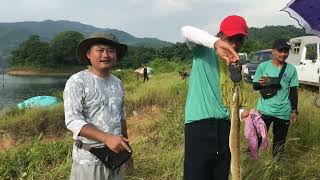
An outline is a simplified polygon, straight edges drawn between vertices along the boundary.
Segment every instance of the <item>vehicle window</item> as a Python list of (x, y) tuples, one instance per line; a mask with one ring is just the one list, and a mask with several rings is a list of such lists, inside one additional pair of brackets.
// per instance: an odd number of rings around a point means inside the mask
[(293, 52), (295, 54), (299, 54), (300, 50), (299, 52), (301, 43), (294, 43)]
[(306, 45), (307, 50), (306, 55), (306, 60), (310, 60), (315, 61), (317, 58), (317, 45), (315, 42), (314, 44), (310, 44)]
[(272, 55), (271, 50), (270, 52), (258, 53), (254, 54), (251, 59), (250, 62), (251, 63), (258, 64), (271, 59), (272, 57)]

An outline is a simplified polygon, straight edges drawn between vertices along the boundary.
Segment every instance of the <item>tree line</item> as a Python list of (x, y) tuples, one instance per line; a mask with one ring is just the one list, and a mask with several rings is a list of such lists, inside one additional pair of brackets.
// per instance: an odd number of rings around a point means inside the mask
[[(77, 45), (80, 41), (84, 39), (84, 35), (78, 32), (72, 31), (66, 31), (58, 34), (49, 42), (45, 42), (41, 41), (39, 35), (34, 35), (30, 36), (27, 40), (21, 43), (15, 50), (11, 52), (11, 56), (9, 57), (8, 61), (11, 67), (34, 67), (61, 68), (80, 65), (76, 57), (76, 49)], [(147, 47), (137, 47), (129, 46), (127, 55), (123, 59), (118, 62), (118, 68), (135, 68), (139, 67), (144, 64), (147, 64), (151, 61), (157, 58), (165, 59), (169, 61), (184, 61), (191, 60), (191, 54), (184, 43), (177, 43), (170, 47), (155, 48)]]
[[(38, 35), (33, 35), (19, 45), (17, 49), (13, 50), (8, 60), (9, 64), (13, 67), (15, 66), (24, 67), (38, 67), (61, 68), (80, 65), (76, 57), (76, 47), (79, 42), (84, 39), (84, 35), (75, 31), (66, 31), (57, 34), (50, 42), (43, 42)], [(137, 68), (144, 64), (147, 64), (156, 59), (160, 59), (172, 62), (177, 62), (190, 63), (192, 58), (191, 52), (184, 43), (177, 42), (177, 43), (169, 47), (154, 48), (148, 47), (137, 47), (129, 46), (127, 55), (123, 59), (118, 62), (118, 68)], [(300, 29), (293, 26), (267, 26), (263, 28), (249, 28), (249, 35), (241, 51), (249, 53), (263, 49), (270, 49), (274, 39), (281, 37), (289, 39), (295, 37), (305, 35), (303, 29)]]

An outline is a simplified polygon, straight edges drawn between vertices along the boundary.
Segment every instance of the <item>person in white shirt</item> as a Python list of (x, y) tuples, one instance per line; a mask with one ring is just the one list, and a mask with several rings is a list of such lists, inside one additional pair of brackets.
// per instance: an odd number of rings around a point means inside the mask
[(82, 64), (90, 64), (91, 68), (79, 72), (71, 76), (67, 82), (65, 88), (63, 95), (64, 100), (65, 122), (67, 128), (73, 132), (73, 138), (75, 142), (73, 146), (72, 157), (73, 161), (70, 180), (89, 180), (93, 179), (120, 180), (124, 179), (124, 171), (130, 172), (133, 166), (132, 157), (120, 167), (115, 172), (103, 164), (99, 158), (78, 143), (85, 144), (91, 147), (107, 146), (111, 150), (117, 153), (124, 151), (132, 152), (129, 145), (125, 115), (124, 102), (124, 89), (121, 80), (111, 74), (111, 70), (118, 60), (125, 56), (127, 49), (127, 45), (121, 44), (115, 36), (103, 33), (93, 33), (90, 37), (80, 42), (77, 47), (77, 57)]

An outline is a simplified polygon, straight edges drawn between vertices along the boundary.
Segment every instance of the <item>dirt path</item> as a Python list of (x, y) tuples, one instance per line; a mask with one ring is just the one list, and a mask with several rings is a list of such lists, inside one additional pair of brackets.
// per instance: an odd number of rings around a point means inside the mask
[(0, 151), (4, 150), (5, 151), (9, 149), (15, 145), (14, 140), (8, 135), (4, 135), (6, 134), (0, 136)]
[(155, 127), (155, 126), (160, 119), (161, 119), (162, 113), (160, 108), (156, 106), (152, 106), (152, 107), (132, 113), (136, 115), (127, 118), (128, 133), (129, 139), (131, 143), (136, 141), (138, 138), (145, 137), (151, 137), (156, 134)]

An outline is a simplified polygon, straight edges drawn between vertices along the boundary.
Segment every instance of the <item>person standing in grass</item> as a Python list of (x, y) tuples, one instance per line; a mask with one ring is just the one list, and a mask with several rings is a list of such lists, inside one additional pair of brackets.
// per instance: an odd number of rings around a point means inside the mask
[[(131, 151), (128, 145), (128, 141), (126, 121), (124, 115), (124, 90), (121, 82), (118, 78), (111, 74), (111, 68), (127, 53), (127, 46), (120, 43), (115, 36), (102, 33), (93, 33), (90, 37), (80, 42), (77, 47), (77, 56), (80, 62), (91, 65), (91, 69), (81, 71), (71, 76), (67, 82), (65, 87), (63, 96), (64, 100), (65, 120), (66, 127), (73, 132), (73, 139), (79, 142), (86, 144), (92, 147), (94, 146), (105, 145), (114, 152)], [(73, 146), (72, 157), (73, 161), (70, 179), (75, 180), (88, 180), (95, 179), (120, 180), (124, 178), (124, 170), (130, 171), (132, 168), (132, 157), (127, 161), (124, 166), (120, 167), (117, 171), (112, 171), (104, 166), (98, 158), (87, 150), (80, 148), (76, 142)]]
[[(261, 113), (268, 130), (273, 121), (273, 144), (272, 153), (274, 157), (280, 154), (284, 151), (284, 146), (290, 123), (295, 124), (297, 120), (298, 110), (297, 112), (298, 97), (298, 93), (297, 88), (299, 84), (297, 72), (294, 66), (285, 62), (289, 54), (290, 46), (285, 39), (279, 39), (275, 40), (272, 50), (272, 59), (268, 61), (264, 62), (259, 65), (255, 74), (253, 82), (253, 86), (254, 90), (261, 90), (269, 86), (278, 89), (276, 94), (273, 97), (267, 98), (260, 97), (257, 103), (257, 108)], [(284, 68), (284, 72), (280, 80), (280, 87), (267, 84), (271, 84), (266, 81), (266, 77), (271, 77), (278, 78), (278, 77), (283, 67)]]
[(247, 25), (243, 17), (233, 15), (227, 17), (221, 22), (219, 31), (216, 37), (202, 30), (189, 26), (182, 27), (181, 31), (186, 40), (188, 47), (192, 50), (193, 58), (193, 64), (189, 79), (189, 86), (185, 110), (185, 144), (184, 177), (185, 180), (227, 180), (229, 175), (231, 156), (229, 146), (230, 116), (228, 108), (227, 96), (232, 94), (232, 89), (227, 83), (229, 79), (226, 68), (229, 63), (238, 62), (239, 58), (237, 53), (243, 45), (244, 41), (247, 36)]
[(144, 66), (143, 71), (143, 75), (144, 79), (143, 82), (145, 82), (145, 80), (149, 81), (148, 75), (148, 71), (147, 66)]

